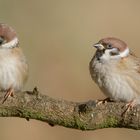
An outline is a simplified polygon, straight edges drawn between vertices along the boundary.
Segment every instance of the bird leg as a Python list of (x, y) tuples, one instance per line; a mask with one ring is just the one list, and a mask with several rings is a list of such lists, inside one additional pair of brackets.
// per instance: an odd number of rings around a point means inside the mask
[(113, 100), (108, 97), (109, 98), (106, 98), (102, 100), (97, 100), (96, 103), (97, 101), (97, 105), (104, 104), (108, 102), (113, 102)]
[(135, 100), (134, 100), (130, 102), (125, 105), (127, 107), (126, 111), (130, 111), (130, 109), (134, 109), (133, 108), (136, 104), (135, 105)]
[(13, 97), (14, 92), (13, 88), (9, 88), (6, 92), (4, 96), (4, 101), (3, 99), (2, 104), (9, 98), (7, 97), (11, 97), (9, 96)]
[(125, 115), (128, 111), (129, 113), (130, 109), (133, 109), (136, 104), (136, 100), (133, 100), (129, 102), (123, 107), (126, 107), (126, 109), (123, 113), (122, 115)]

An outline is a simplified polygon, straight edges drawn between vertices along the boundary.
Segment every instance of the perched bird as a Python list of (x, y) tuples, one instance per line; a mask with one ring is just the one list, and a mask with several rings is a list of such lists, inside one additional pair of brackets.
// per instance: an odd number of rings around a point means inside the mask
[(133, 54), (130, 50), (125, 42), (119, 39), (113, 37), (110, 37), (102, 39), (101, 40), (93, 46), (97, 49), (95, 54), (90, 62), (89, 66), (90, 72), (92, 78), (99, 87), (104, 94), (110, 99), (116, 101), (121, 101), (126, 103), (129, 108), (133, 107), (135, 105), (140, 104), (140, 59)]
[(5, 94), (4, 99), (2, 103), (4, 103), (8, 97), (13, 95), (13, 93), (21, 90), (23, 86), (27, 79), (28, 75), (28, 66), (24, 55), (21, 49), (18, 45), (19, 41), (17, 37), (17, 35), (14, 29), (10, 27), (6, 24), (1, 23), (0, 26), (0, 89), (1, 91), (5, 91)]

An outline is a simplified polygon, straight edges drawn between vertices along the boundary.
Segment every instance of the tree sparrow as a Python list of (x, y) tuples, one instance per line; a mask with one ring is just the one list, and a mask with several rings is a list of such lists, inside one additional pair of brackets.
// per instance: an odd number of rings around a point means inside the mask
[(27, 65), (25, 57), (18, 45), (19, 40), (18, 39), (15, 30), (10, 27), (6, 24), (1, 23), (0, 26), (0, 90), (6, 92), (4, 98), (3, 103), (5, 102), (8, 97), (13, 95), (13, 93), (21, 90), (23, 86), (27, 79), (28, 71), (28, 65)]
[(126, 43), (123, 41), (119, 39), (111, 37), (102, 39), (97, 43), (93, 46), (97, 49), (94, 56), (90, 62), (90, 73), (92, 78), (106, 96), (115, 101), (119, 101), (126, 102), (130, 108), (137, 104), (140, 104), (140, 59), (135, 56), (129, 49)]

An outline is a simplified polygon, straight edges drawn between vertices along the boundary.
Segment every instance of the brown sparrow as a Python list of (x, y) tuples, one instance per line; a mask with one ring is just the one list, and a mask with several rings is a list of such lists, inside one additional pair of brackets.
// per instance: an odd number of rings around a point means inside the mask
[(3, 103), (5, 102), (8, 97), (13, 95), (13, 93), (21, 90), (23, 86), (27, 79), (28, 71), (28, 65), (27, 65), (25, 57), (18, 45), (19, 40), (18, 39), (16, 33), (13, 28), (10, 27), (6, 24), (1, 23), (0, 26), (0, 90), (6, 92), (4, 98)]
[(110, 99), (114, 100), (115, 101), (120, 101), (125, 102), (129, 105), (128, 106), (132, 107), (137, 104), (140, 104), (140, 59), (135, 56), (129, 49), (126, 43), (123, 41), (119, 39), (111, 37), (102, 39), (97, 43), (93, 46), (97, 49), (95, 54), (90, 63), (90, 70), (91, 76), (92, 78), (99, 87), (104, 94)]

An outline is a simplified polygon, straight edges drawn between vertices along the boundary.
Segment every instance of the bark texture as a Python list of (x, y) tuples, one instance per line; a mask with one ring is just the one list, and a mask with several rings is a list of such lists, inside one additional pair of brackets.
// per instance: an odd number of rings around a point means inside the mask
[[(0, 103), (0, 117), (15, 117), (26, 118), (27, 120), (32, 119), (34, 119), (46, 122), (52, 126), (57, 125), (82, 130), (93, 130), (112, 127), (116, 128), (121, 127), (134, 129), (139, 130), (140, 128), (140, 106), (137, 106), (132, 109), (128, 112), (124, 113), (126, 109), (125, 104), (123, 103), (109, 102), (105, 104), (98, 105), (97, 106), (96, 101), (78, 102), (73, 102), (60, 99), (54, 99), (46, 95), (41, 94), (37, 89), (35, 87), (33, 91), (29, 91), (17, 93), (14, 94), (14, 97), (9, 97), (4, 104)], [(4, 100), (3, 99), (4, 94), (2, 92), (0, 95), (0, 101)]]

